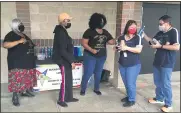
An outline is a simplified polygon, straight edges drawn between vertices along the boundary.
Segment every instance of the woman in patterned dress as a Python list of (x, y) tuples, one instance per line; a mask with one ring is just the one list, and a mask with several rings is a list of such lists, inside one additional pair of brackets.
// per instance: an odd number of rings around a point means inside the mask
[(21, 96), (33, 97), (34, 95), (32, 92), (32, 88), (36, 85), (36, 81), (35, 64), (36, 57), (34, 55), (34, 46), (35, 46), (30, 38), (23, 33), (25, 27), (21, 21), (22, 20), (17, 19), (13, 19), (11, 25), (12, 31), (11, 31), (6, 35), (3, 43), (3, 47), (7, 49), (8, 49), (8, 54), (7, 58), (8, 66), (8, 88), (9, 92), (13, 92), (13, 96), (12, 99), (13, 105), (18, 106), (20, 105), (18, 95), (20, 92)]

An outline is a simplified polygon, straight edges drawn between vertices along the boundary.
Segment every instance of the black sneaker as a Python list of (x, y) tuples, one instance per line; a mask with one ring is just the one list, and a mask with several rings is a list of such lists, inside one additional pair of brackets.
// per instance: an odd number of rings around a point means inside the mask
[(94, 89), (94, 93), (96, 93), (97, 95), (101, 95), (103, 94), (99, 91), (95, 91)]
[(12, 102), (14, 106), (20, 106), (18, 94), (17, 96), (17, 93), (13, 93)]
[(23, 92), (22, 91), (21, 96), (28, 97), (32, 97), (36, 96), (29, 91), (25, 91), (27, 92)]
[(134, 101), (133, 101), (127, 101), (124, 105), (123, 103), (123, 107), (130, 107), (136, 104), (135, 103)]
[(72, 99), (65, 102), (78, 102), (80, 100), (78, 99), (74, 98)]
[(25, 91), (30, 95), (32, 96), (30, 97), (34, 97), (36, 95), (32, 94), (34, 93), (29, 90)]
[(68, 106), (65, 102), (59, 101), (56, 103), (63, 107), (68, 107)]
[(85, 91), (81, 91), (80, 94), (80, 95), (84, 96), (85, 95)]
[(128, 101), (128, 97), (124, 97), (126, 98), (121, 99), (121, 102), (127, 102)]

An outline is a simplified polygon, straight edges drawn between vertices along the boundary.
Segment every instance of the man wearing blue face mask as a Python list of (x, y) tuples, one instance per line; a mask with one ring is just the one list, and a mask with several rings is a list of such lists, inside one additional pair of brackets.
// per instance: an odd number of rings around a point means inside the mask
[(171, 77), (172, 71), (174, 67), (176, 60), (176, 50), (177, 52), (180, 48), (179, 40), (178, 31), (176, 28), (172, 27), (171, 22), (171, 17), (167, 15), (163, 15), (159, 20), (159, 30), (160, 30), (154, 37), (154, 41), (145, 34), (144, 35), (145, 40), (147, 40), (150, 44), (153, 49), (156, 49), (155, 58), (154, 57), (153, 67), (154, 83), (156, 86), (156, 91), (155, 89), (156, 95), (156, 97), (154, 98), (148, 99), (149, 103), (156, 104), (154, 103), (166, 104), (160, 109), (164, 112), (169, 112), (172, 108), (172, 96)]

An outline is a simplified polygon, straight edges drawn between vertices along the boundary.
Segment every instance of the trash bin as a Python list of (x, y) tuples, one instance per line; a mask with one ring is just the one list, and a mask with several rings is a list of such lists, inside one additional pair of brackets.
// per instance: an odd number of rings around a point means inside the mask
[(101, 77), (101, 82), (108, 82), (109, 81), (109, 77), (112, 75), (110, 75), (110, 71), (108, 70), (103, 69)]

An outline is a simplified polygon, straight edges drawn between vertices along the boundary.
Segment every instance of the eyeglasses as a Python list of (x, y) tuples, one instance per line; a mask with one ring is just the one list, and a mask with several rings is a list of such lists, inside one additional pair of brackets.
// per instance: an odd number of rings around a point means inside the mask
[(160, 27), (161, 26), (166, 23), (159, 23)]

